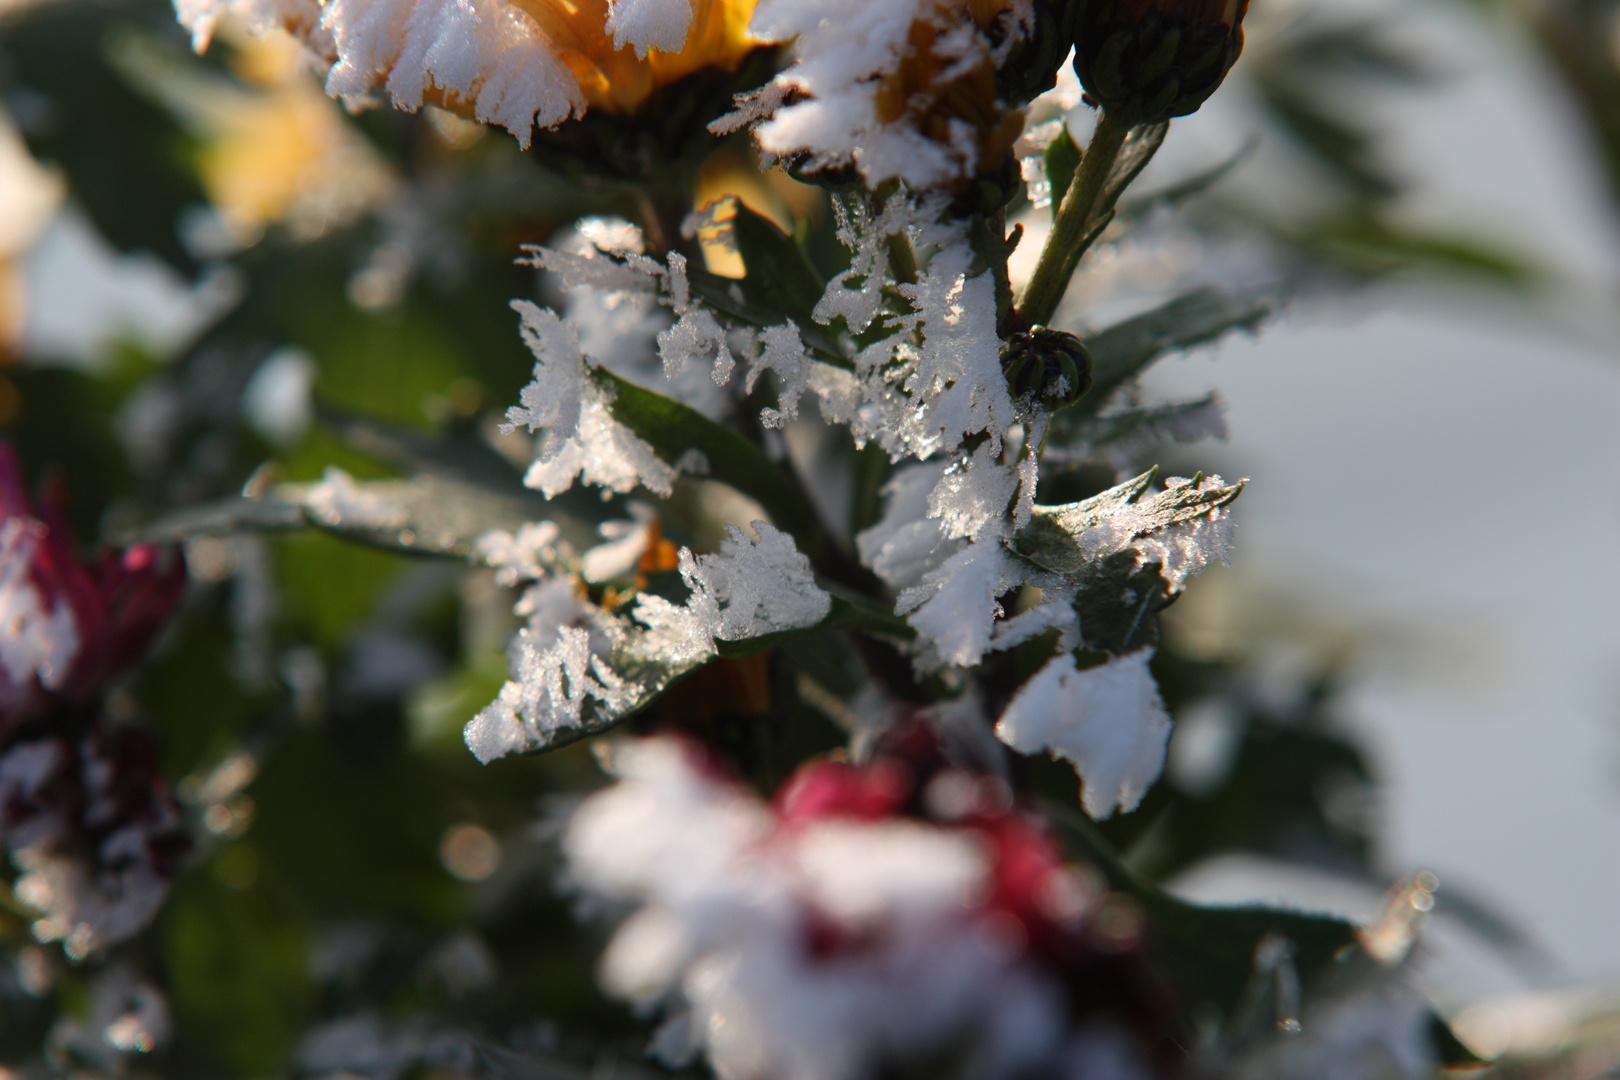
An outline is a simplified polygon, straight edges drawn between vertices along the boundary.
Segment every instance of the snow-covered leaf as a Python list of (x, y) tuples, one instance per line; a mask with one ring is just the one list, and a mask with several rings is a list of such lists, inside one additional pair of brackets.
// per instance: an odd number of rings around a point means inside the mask
[(1163, 770), (1171, 722), (1148, 666), (1154, 651), (1150, 648), (1110, 659), (1100, 666), (1079, 671), (1073, 654), (1066, 652), (1052, 659), (1020, 689), (998, 721), (995, 732), (1002, 741), (1024, 755), (1047, 752), (1071, 762), (1082, 781), (1082, 801), (1088, 815), (1100, 821), (1118, 811), (1131, 812)]
[(1230, 547), (1229, 507), (1246, 483), (1226, 484), (1217, 477), (1171, 480), (1164, 491), (1153, 493), (1158, 468), (1082, 502), (1060, 506), (1035, 506), (1030, 523), (1013, 538), (1012, 548), (1031, 564), (1062, 577), (1074, 589), (1081, 639), (1087, 647), (1118, 655), (1157, 642), (1156, 613), (1171, 603), (1190, 579), (1216, 560), (1226, 561)]
[(767, 457), (761, 449), (734, 430), (709, 419), (684, 404), (634, 384), (610, 372), (598, 369), (596, 376), (613, 396), (609, 407), (615, 419), (629, 427), (667, 461), (696, 460), (690, 456), (695, 450), (707, 467), (706, 476), (729, 485), (758, 502), (779, 526), (803, 541), (817, 532), (812, 510), (792, 480)]

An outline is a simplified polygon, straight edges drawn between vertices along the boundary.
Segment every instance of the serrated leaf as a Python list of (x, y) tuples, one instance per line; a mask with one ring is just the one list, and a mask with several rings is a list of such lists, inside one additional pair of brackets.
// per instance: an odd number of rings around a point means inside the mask
[(1085, 501), (1059, 506), (1035, 506), (1030, 523), (1013, 539), (1013, 549), (1039, 567), (1068, 576), (1084, 575), (1096, 564), (1096, 556), (1087, 552), (1080, 538), (1089, 530), (1099, 526), (1129, 507), (1137, 521), (1131, 539), (1181, 524), (1188, 523), (1236, 500), (1246, 483), (1203, 485), (1197, 482), (1180, 484), (1147, 498), (1147, 494), (1160, 475), (1157, 467)]
[(1149, 496), (1159, 472), (1156, 468), (1083, 502), (1059, 506), (1036, 506), (1029, 524), (1014, 537), (1011, 547), (1017, 554), (1043, 570), (1061, 575), (1078, 588), (1073, 604), (1078, 615), (1082, 642), (1089, 648), (1117, 655), (1158, 642), (1156, 614), (1173, 602), (1180, 590), (1155, 559), (1145, 559), (1132, 543), (1152, 534), (1207, 517), (1236, 499), (1245, 484), (1205, 483), (1200, 477)]

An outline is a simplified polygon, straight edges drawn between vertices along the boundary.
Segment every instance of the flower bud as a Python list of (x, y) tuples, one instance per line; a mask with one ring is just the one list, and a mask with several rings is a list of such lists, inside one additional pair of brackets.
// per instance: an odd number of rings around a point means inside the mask
[(1076, 71), (1090, 97), (1130, 125), (1159, 123), (1195, 111), (1219, 86), (1241, 52), (1243, 41), (1241, 25), (1249, 0), (1077, 0), (1082, 5), (1075, 29)]
[(1011, 395), (1015, 400), (1025, 399), (1054, 409), (1073, 404), (1089, 389), (1091, 382), (1091, 358), (1083, 344), (1072, 334), (1043, 327), (1036, 327), (1031, 330), (1015, 334), (1006, 344), (1001, 359)]

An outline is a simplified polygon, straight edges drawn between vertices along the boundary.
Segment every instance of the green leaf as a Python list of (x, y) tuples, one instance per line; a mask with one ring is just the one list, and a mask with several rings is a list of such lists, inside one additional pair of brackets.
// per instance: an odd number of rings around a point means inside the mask
[(1225, 1021), (1236, 1014), (1253, 975), (1256, 949), (1268, 936), (1277, 935), (1293, 944), (1293, 961), (1303, 981), (1311, 982), (1329, 970), (1343, 951), (1356, 945), (1355, 929), (1345, 920), (1257, 906), (1205, 907), (1181, 900), (1134, 874), (1121, 860), (1088, 819), (1074, 809), (1049, 803), (1043, 808), (1069, 844), (1102, 872), (1110, 888), (1126, 893), (1140, 903), (1147, 920), (1146, 952), (1150, 965), (1169, 983), (1181, 1016), (1190, 1020), (1202, 1007), (1214, 1007)]
[(826, 284), (811, 264), (793, 237), (737, 199), (735, 215), (731, 222), (731, 233), (747, 272), (740, 286), (750, 304), (766, 311), (781, 312), (801, 326), (814, 326), (812, 312), (821, 299)]
[[(1245, 484), (1207, 483), (1199, 476), (1153, 495), (1147, 494), (1158, 477), (1158, 468), (1082, 502), (1060, 506), (1035, 506), (1030, 523), (1013, 538), (1011, 549), (1034, 565), (1067, 578), (1078, 589), (1074, 602), (1085, 647), (1118, 655), (1158, 641), (1156, 614), (1175, 600), (1179, 591), (1163, 574), (1158, 562), (1143, 562), (1132, 542), (1165, 529), (1195, 521), (1234, 501)], [(1089, 550), (1082, 541), (1088, 530), (1110, 523), (1118, 527), (1121, 515), (1128, 513), (1129, 535), (1110, 535), (1108, 550)]]
[(1103, 407), (1117, 388), (1139, 375), (1154, 362), (1171, 353), (1213, 343), (1234, 330), (1254, 330), (1278, 310), (1283, 299), (1280, 289), (1269, 287), (1233, 293), (1207, 287), (1184, 295), (1084, 339), (1093, 361), (1091, 390), (1075, 405), (1054, 415), (1051, 439), (1061, 445), (1077, 436), (1079, 423)]
[(1051, 192), (1051, 212), (1054, 218), (1079, 166), (1082, 155), (1080, 149), (1071, 136), (1065, 123), (1061, 132), (1047, 147), (1042, 157)]
[(1192, 521), (1236, 500), (1246, 483), (1203, 485), (1198, 477), (1146, 498), (1148, 492), (1159, 477), (1158, 467), (1091, 498), (1073, 504), (1035, 507), (1029, 524), (1013, 539), (1014, 550), (1042, 568), (1069, 576), (1085, 575), (1097, 560), (1080, 545), (1080, 535), (1129, 508), (1136, 520), (1131, 539)]
[(821, 530), (812, 509), (794, 480), (768, 458), (762, 450), (739, 433), (702, 415), (685, 405), (599, 368), (595, 376), (613, 394), (610, 409), (616, 419), (635, 430), (665, 461), (677, 461), (690, 450), (698, 450), (707, 461), (710, 478), (721, 481), (760, 503), (776, 525), (793, 535), (804, 551), (814, 546)]

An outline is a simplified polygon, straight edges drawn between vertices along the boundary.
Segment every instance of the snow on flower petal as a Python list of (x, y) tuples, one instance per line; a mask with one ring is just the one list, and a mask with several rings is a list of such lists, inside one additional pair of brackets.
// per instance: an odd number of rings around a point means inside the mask
[(687, 40), (693, 16), (690, 0), (610, 0), (607, 28), (618, 48), (633, 46), (638, 58), (645, 58), (651, 48), (674, 53), (683, 48)]
[(1100, 820), (1119, 810), (1132, 811), (1163, 769), (1171, 722), (1148, 666), (1154, 651), (1150, 648), (1107, 660), (1102, 666), (1079, 671), (1073, 654), (1066, 652), (1049, 661), (1016, 695), (997, 722), (996, 733), (1003, 742), (1023, 754), (1049, 752), (1070, 761), (1083, 781), (1082, 800), (1086, 813)]
[(1018, 1074), (1061, 1049), (1063, 1014), (1058, 986), (1018, 951), (999, 947), (983, 906), (992, 893), (998, 847), (980, 832), (889, 816), (872, 819), (836, 813), (790, 817), (719, 774), (694, 746), (667, 738), (615, 743), (608, 760), (619, 782), (586, 800), (571, 819), (563, 844), (570, 881), (601, 900), (641, 905), (620, 927), (603, 960), (603, 980), (610, 991), (648, 1005), (665, 1003), (673, 1019), (658, 1042), (664, 1048), (702, 1050), (719, 1077), (733, 1080), (767, 1075), (789, 1080), (858, 1080), (920, 1055), (958, 1051), (969, 1074), (1000, 1080)]

